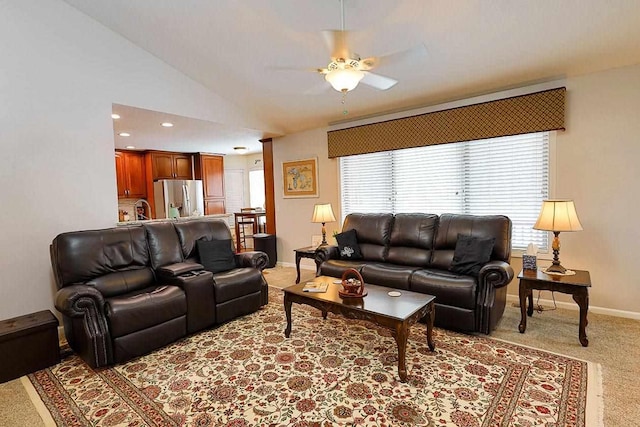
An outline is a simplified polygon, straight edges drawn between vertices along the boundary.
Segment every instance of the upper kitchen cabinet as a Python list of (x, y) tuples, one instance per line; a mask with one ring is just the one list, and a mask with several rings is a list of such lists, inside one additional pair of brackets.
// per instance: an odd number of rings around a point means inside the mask
[(146, 198), (147, 195), (145, 177), (145, 158), (143, 153), (128, 151), (116, 151), (115, 154), (118, 198)]
[(152, 171), (152, 180), (167, 179), (193, 179), (192, 166), (192, 155), (180, 153), (156, 152), (151, 152), (149, 155), (151, 159)]
[(219, 155), (195, 154), (195, 178), (203, 181), (204, 200), (205, 208), (205, 214), (216, 214), (225, 213), (225, 197), (224, 174), (224, 157)]

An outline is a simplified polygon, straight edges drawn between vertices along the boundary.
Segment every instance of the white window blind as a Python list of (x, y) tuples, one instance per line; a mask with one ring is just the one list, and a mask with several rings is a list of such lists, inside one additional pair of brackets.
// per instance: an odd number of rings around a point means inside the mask
[(531, 229), (537, 218), (542, 201), (548, 198), (549, 186), (549, 132), (544, 132), (482, 140), (422, 147), (394, 151), (343, 157), (340, 161), (342, 196), (342, 212), (344, 216), (353, 212), (381, 212), (402, 213), (419, 212), (439, 214), (446, 213), (464, 213), (478, 215), (502, 214), (508, 216), (513, 222), (512, 245), (514, 249), (524, 249), (530, 243), (536, 243), (541, 250), (547, 250), (548, 241), (546, 232)]

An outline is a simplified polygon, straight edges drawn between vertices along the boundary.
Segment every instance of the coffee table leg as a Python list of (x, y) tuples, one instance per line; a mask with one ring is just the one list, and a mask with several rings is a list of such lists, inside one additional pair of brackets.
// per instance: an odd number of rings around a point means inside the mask
[(396, 326), (394, 337), (396, 341), (398, 350), (398, 373), (401, 381), (405, 382), (407, 377), (406, 362), (406, 347), (408, 336), (408, 326), (405, 321)]
[(433, 340), (433, 331), (435, 315), (435, 306), (432, 302), (428, 315), (427, 324), (427, 342), (429, 347), (431, 351), (435, 351), (435, 344)]
[(587, 320), (588, 304), (588, 294), (586, 290), (582, 291), (572, 295), (573, 299), (578, 305), (580, 309), (579, 334), (579, 340), (582, 346), (587, 347), (588, 345), (588, 341), (586, 333)]
[(326, 320), (328, 313), (327, 311), (323, 310), (322, 312), (322, 316), (324, 320)]
[(289, 338), (291, 332), (292, 326), (292, 319), (291, 314), (292, 302), (289, 297), (287, 293), (285, 293), (284, 300), (284, 304), (285, 312), (287, 320), (287, 324), (286, 328), (284, 332), (286, 338)]

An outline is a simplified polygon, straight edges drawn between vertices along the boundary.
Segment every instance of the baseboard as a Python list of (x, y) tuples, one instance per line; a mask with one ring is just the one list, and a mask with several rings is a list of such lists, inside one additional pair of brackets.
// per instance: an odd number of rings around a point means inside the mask
[[(616, 317), (627, 318), (636, 320), (640, 320), (640, 313), (636, 312), (613, 309), (589, 305), (589, 312), (594, 313), (607, 315)], [(561, 308), (575, 311), (579, 311), (579, 308), (576, 303), (556, 301), (555, 304)], [(507, 301), (515, 303), (519, 306), (519, 296), (508, 294), (507, 297)], [(541, 300), (534, 299), (542, 305), (553, 306), (554, 301), (546, 299), (539, 299)]]
[[(295, 263), (283, 262), (277, 261), (277, 265), (281, 267), (289, 267), (296, 268), (296, 267)], [(315, 266), (311, 266), (301, 263), (300, 268), (300, 270), (304, 270), (315, 271)]]
[(64, 330), (64, 328), (61, 324), (57, 329), (58, 329), (58, 333), (59, 341), (61, 344), (65, 342), (66, 342), (66, 338)]

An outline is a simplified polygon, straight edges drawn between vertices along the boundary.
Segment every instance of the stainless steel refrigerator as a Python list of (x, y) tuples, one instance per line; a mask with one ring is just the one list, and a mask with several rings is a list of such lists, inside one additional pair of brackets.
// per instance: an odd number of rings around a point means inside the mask
[(159, 180), (154, 182), (154, 194), (156, 218), (170, 218), (196, 216), (200, 216), (204, 214), (203, 187), (201, 180)]

